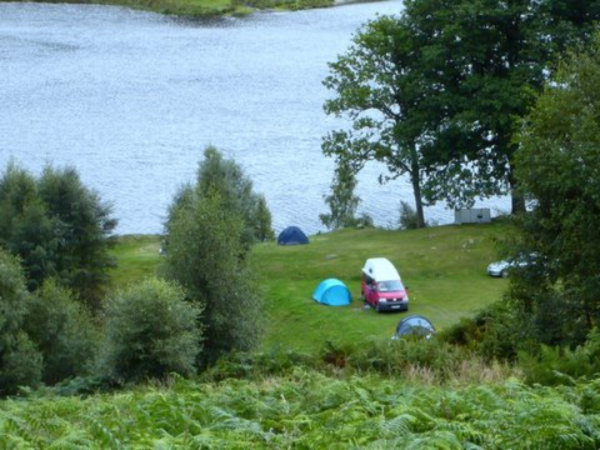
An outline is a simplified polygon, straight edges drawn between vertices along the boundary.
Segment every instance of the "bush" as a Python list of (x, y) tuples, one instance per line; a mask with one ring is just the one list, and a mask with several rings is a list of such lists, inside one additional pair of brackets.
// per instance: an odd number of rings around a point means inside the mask
[(105, 307), (105, 342), (99, 365), (99, 371), (117, 382), (138, 381), (150, 378), (163, 379), (172, 372), (187, 376), (195, 374), (195, 360), (201, 349), (202, 333), (198, 326), (198, 319), (201, 313), (201, 309), (185, 300), (183, 290), (174, 284), (161, 280), (149, 279), (122, 292), (118, 293), (107, 301)]
[(82, 304), (75, 299), (71, 291), (58, 285), (54, 280), (47, 280), (41, 290), (31, 296), (28, 306), (28, 310), (24, 320), (24, 328), (43, 355), (44, 362), (43, 373), (43, 382), (53, 384), (69, 377), (80, 376), (88, 374), (97, 351), (98, 335), (90, 313)]
[(586, 343), (571, 349), (564, 347), (542, 345), (538, 352), (524, 351), (519, 352), (519, 364), (524, 373), (526, 382), (531, 383), (537, 383), (545, 385), (574, 384), (577, 379), (596, 379), (600, 373), (600, 332), (595, 328), (590, 333)]
[(473, 318), (464, 318), (456, 325), (451, 327), (438, 335), (440, 339), (451, 344), (461, 346), (465, 348), (488, 361), (497, 360), (515, 361), (519, 346), (524, 346), (526, 342), (522, 340), (520, 324), (515, 317), (514, 311), (507, 302), (498, 302), (483, 309)]
[(409, 203), (405, 201), (400, 201), (400, 207), (399, 228), (405, 230), (411, 229), (415, 229), (419, 228), (419, 223), (417, 214), (415, 210)]
[(17, 259), (9, 255), (0, 248), (0, 395), (8, 395), (16, 393), (20, 386), (34, 386), (38, 384), (41, 378), (42, 363), (40, 354), (23, 330), (23, 321), (27, 306), (28, 294), (25, 288), (25, 281), (22, 269)]

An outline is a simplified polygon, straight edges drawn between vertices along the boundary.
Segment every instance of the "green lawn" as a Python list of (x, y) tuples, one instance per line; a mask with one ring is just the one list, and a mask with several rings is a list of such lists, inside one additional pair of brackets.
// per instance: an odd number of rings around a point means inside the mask
[[(507, 286), (506, 280), (490, 278), (485, 272), (486, 265), (495, 259), (494, 238), (502, 233), (501, 224), (464, 226), (444, 226), (422, 230), (400, 231), (372, 230), (350, 230), (313, 236), (309, 246), (284, 247), (271, 244), (258, 246), (253, 253), (253, 261), (262, 277), (261, 283), (265, 291), (270, 321), (265, 346), (280, 345), (284, 347), (307, 350), (320, 346), (326, 339), (338, 342), (357, 342), (371, 338), (392, 337), (398, 322), (409, 314), (422, 314), (429, 318), (439, 331), (488, 304), (500, 299)], [(396, 265), (409, 292), (410, 306), (408, 313), (376, 313), (373, 309), (365, 310), (360, 295), (360, 273), (365, 259), (378, 256), (387, 257)], [(330, 277), (338, 278), (347, 284), (353, 296), (353, 301), (350, 307), (329, 307), (318, 304), (311, 299), (312, 293), (321, 281)]]
[[(348, 230), (311, 236), (309, 245), (286, 247), (271, 243), (255, 245), (250, 259), (256, 271), (258, 284), (263, 291), (267, 306), (268, 328), (264, 348), (278, 347), (307, 351), (320, 348), (326, 340), (342, 343), (392, 337), (398, 321), (410, 314), (423, 314), (431, 320), (439, 331), (492, 302), (501, 299), (507, 284), (507, 280), (490, 278), (484, 271), (487, 264), (496, 259), (494, 239), (502, 234), (504, 227), (500, 222), (488, 225), (441, 226), (422, 230), (394, 231), (376, 229)], [(411, 301), (409, 313), (377, 313), (373, 310), (365, 310), (360, 296), (360, 271), (367, 257), (385, 256), (396, 265), (409, 292)], [(155, 274), (159, 260), (160, 237), (155, 236), (129, 236), (121, 238), (114, 252), (120, 267), (113, 272), (113, 281), (117, 288)], [(317, 304), (311, 297), (314, 290), (323, 279), (337, 277), (347, 284), (353, 294), (353, 303), (348, 307), (329, 307)]]

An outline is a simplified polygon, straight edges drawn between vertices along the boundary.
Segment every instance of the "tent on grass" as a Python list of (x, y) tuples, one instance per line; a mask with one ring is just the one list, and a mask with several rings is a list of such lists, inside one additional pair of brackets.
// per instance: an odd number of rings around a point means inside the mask
[(313, 294), (313, 299), (319, 303), (332, 306), (342, 306), (349, 305), (352, 301), (350, 292), (344, 283), (337, 279), (331, 278), (321, 282)]
[(429, 338), (435, 333), (434, 327), (428, 319), (420, 315), (412, 315), (405, 318), (398, 324), (394, 338), (395, 340), (401, 336), (414, 335)]
[(303, 231), (299, 228), (295, 226), (289, 226), (280, 233), (277, 241), (279, 245), (289, 245), (308, 244), (309, 240)]

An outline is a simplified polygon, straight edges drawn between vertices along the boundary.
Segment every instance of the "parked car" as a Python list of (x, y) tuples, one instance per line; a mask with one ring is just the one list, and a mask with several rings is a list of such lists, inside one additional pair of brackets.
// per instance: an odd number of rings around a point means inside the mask
[(488, 265), (487, 269), (487, 273), (491, 276), (496, 277), (500, 277), (505, 278), (509, 276), (510, 272), (513, 268), (520, 267), (525, 267), (531, 263), (538, 255), (534, 253), (527, 255), (523, 255), (508, 259), (495, 262)]
[(391, 262), (385, 258), (371, 258), (366, 261), (361, 273), (361, 293), (366, 303), (375, 308), (377, 312), (386, 311), (407, 311), (409, 306), (409, 299), (407, 291), (401, 280), (399, 273)]

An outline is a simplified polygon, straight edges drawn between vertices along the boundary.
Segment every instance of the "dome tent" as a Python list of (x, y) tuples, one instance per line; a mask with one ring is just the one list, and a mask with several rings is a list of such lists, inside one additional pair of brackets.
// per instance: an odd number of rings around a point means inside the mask
[(394, 338), (396, 339), (401, 336), (414, 335), (428, 338), (435, 333), (434, 327), (428, 319), (420, 315), (412, 315), (405, 318), (398, 324)]
[(303, 231), (299, 228), (295, 226), (289, 226), (280, 233), (278, 237), (277, 243), (280, 245), (291, 245), (308, 244), (309, 240)]
[(342, 306), (349, 305), (352, 301), (350, 292), (344, 283), (337, 279), (331, 278), (321, 282), (313, 294), (313, 299), (319, 303), (332, 306)]

